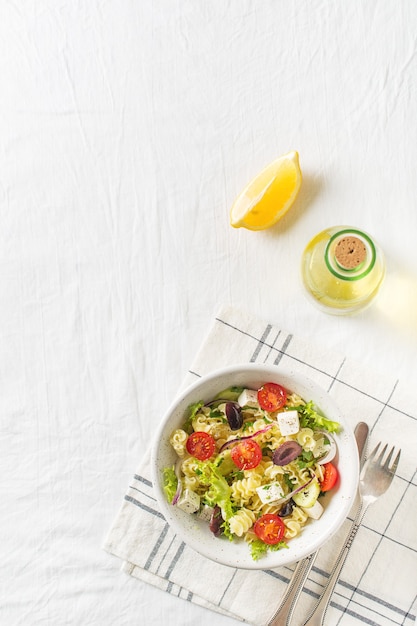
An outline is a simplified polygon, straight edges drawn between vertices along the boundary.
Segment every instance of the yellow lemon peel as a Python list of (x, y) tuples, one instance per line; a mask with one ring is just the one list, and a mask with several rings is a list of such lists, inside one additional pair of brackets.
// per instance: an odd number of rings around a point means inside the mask
[(251, 181), (234, 202), (230, 212), (230, 224), (235, 228), (243, 227), (250, 230), (261, 230), (269, 228), (278, 222), (293, 204), (301, 186), (302, 178), (299, 162), (298, 152), (293, 151), (275, 160), (264, 169)]

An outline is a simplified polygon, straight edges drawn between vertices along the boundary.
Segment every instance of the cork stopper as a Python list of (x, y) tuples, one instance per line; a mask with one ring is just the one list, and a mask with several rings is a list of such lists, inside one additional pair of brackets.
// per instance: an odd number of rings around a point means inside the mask
[(362, 240), (357, 237), (349, 235), (341, 238), (335, 247), (335, 251), (334, 252), (336, 261), (340, 267), (346, 270), (352, 270), (356, 269), (365, 261), (367, 254), (366, 248)]

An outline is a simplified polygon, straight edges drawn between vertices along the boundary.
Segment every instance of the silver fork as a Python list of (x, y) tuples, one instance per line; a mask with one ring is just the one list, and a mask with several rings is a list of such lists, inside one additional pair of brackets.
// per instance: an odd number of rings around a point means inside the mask
[(322, 626), (324, 621), (332, 593), (337, 582), (353, 541), (356, 535), (366, 511), (379, 497), (387, 491), (394, 477), (400, 459), (401, 449), (397, 454), (391, 466), (390, 464), (395, 452), (395, 446), (391, 450), (383, 463), (383, 460), (388, 447), (386, 444), (376, 459), (381, 443), (378, 443), (365, 463), (361, 472), (359, 483), (360, 505), (354, 524), (340, 552), (324, 590), (317, 604), (307, 620), (303, 624), (303, 626)]

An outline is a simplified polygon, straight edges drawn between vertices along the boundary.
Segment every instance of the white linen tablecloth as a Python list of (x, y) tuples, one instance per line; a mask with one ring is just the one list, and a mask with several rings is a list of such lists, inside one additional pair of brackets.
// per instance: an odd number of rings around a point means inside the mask
[[(413, 624), (416, 616), (413, 609), (416, 587), (416, 533), (417, 495), (415, 454), (417, 437), (417, 411), (410, 411), (412, 396), (410, 386), (397, 379), (393, 372), (383, 377), (334, 352), (328, 352), (304, 341), (288, 331), (229, 308), (220, 311), (189, 372), (184, 385), (223, 366), (246, 362), (274, 364), (294, 368), (296, 372), (311, 378), (328, 391), (338, 402), (352, 427), (359, 421), (366, 421), (370, 428), (370, 450), (380, 441), (403, 450), (400, 465), (392, 485), (367, 513), (360, 528), (333, 596), (327, 619), (332, 624), (372, 624), (384, 626)], [(257, 626), (266, 626), (274, 613), (286, 588), (292, 568), (285, 567), (274, 570), (247, 571), (223, 566), (197, 554), (170, 530), (159, 510), (152, 489), (148, 453), (134, 474), (122, 506), (105, 542), (105, 549), (123, 560), (123, 571), (179, 597)], [(333, 565), (335, 556), (349, 528), (348, 520), (336, 536), (320, 552), (294, 615), (294, 624), (302, 624), (324, 585)]]
[[(9, 626), (142, 626), (146, 613), (146, 626), (212, 626), (214, 613), (120, 572), (118, 564), (101, 546), (137, 465), (146, 453), (158, 420), (179, 390), (221, 303), (232, 305), (329, 353), (342, 355), (366, 371), (403, 382), (410, 401), (404, 412), (414, 415), (417, 362), (417, 177), (415, 173), (417, 158), (417, 3), (413, 0), (352, 0), (348, 2), (267, 0), (87, 0), (0, 1), (0, 496), (0, 623)], [(304, 298), (299, 271), (302, 249), (317, 232), (341, 223), (366, 229), (379, 242), (388, 262), (383, 291), (370, 309), (354, 317), (342, 318), (322, 314)], [(229, 227), (229, 207), (247, 183), (268, 163), (291, 150), (299, 151), (303, 182), (296, 203), (276, 227), (257, 233)], [(403, 588), (395, 586), (393, 606), (408, 610)], [(216, 626), (235, 626), (237, 619), (217, 613)], [(391, 577), (389, 565), (380, 575)]]

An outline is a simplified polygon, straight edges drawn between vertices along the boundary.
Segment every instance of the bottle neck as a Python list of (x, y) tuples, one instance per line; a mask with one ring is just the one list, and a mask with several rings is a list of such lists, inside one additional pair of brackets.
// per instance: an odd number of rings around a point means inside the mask
[(343, 229), (334, 234), (329, 240), (325, 250), (325, 260), (327, 267), (331, 273), (339, 279), (345, 281), (356, 281), (361, 279), (368, 275), (374, 266), (376, 259), (376, 251), (374, 243), (367, 234), (355, 229)]

